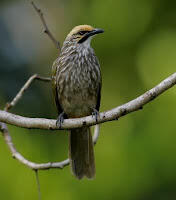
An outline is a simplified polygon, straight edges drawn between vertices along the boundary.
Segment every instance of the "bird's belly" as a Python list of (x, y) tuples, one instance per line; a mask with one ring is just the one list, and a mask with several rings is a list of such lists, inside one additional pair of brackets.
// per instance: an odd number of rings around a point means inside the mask
[(70, 87), (66, 87), (64, 91), (62, 97), (63, 97), (61, 100), (61, 104), (65, 113), (66, 113), (68, 117), (81, 117), (86, 116), (91, 114), (93, 110), (96, 106), (97, 99), (97, 95), (95, 91), (91, 91), (89, 88), (75, 89), (71, 89)]
[(67, 115), (69, 117), (81, 117), (85, 116), (90, 115), (95, 107), (96, 103), (96, 101), (95, 97), (86, 95), (84, 96), (85, 95), (81, 93), (77, 93), (71, 94), (71, 93), (68, 95), (64, 95), (65, 97), (62, 102), (63, 107), (64, 111)]

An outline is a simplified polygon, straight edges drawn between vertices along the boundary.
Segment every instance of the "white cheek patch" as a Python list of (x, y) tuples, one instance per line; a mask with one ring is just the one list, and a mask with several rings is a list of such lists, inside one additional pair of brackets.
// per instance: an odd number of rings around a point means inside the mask
[(89, 48), (90, 46), (91, 41), (92, 37), (93, 36), (90, 37), (81, 44), (82, 45), (86, 48)]

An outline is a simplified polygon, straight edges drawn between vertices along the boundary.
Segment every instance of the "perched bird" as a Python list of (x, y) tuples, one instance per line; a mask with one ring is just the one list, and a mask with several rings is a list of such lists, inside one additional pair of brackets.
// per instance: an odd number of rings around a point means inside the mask
[[(52, 83), (53, 91), (58, 112), (59, 116), (56, 123), (60, 128), (65, 117), (66, 118), (78, 118), (90, 115), (93, 113), (97, 119), (97, 117), (100, 105), (101, 93), (101, 75), (100, 66), (97, 58), (93, 50), (90, 45), (91, 40), (94, 35), (105, 32), (101, 29), (98, 29), (88, 25), (80, 25), (73, 28), (72, 30), (67, 36), (64, 42), (59, 56), (54, 63), (52, 69)], [(90, 131), (90, 127), (84, 127), (80, 128), (72, 129), (69, 138), (69, 155), (71, 167), (73, 173), (79, 180), (85, 176), (88, 178), (93, 178), (95, 174), (95, 166), (93, 145), (92, 136)]]

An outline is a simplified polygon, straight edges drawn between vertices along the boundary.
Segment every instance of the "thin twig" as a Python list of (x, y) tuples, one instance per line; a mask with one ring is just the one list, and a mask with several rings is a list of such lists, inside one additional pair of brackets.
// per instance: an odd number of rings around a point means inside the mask
[[(103, 123), (109, 121), (116, 120), (123, 116), (127, 115), (127, 114), (141, 109), (145, 105), (176, 84), (176, 73), (174, 73), (166, 79), (156, 86), (142, 95), (131, 101), (127, 103), (105, 112), (100, 113), (97, 122), (92, 116), (82, 117), (84, 118), (70, 119), (65, 119), (62, 125), (62, 129), (66, 129), (79, 128), (83, 126), (91, 126), (97, 124)], [(0, 121), (6, 123), (17, 126), (25, 128), (36, 128), (41, 129), (54, 130), (59, 129), (56, 125), (56, 120), (40, 118), (30, 118), (24, 117), (10, 113), (0, 110)]]
[(41, 200), (41, 196), (40, 183), (38, 174), (38, 170), (35, 170), (36, 181), (37, 183), (38, 195), (38, 199)]
[(60, 43), (60, 42), (56, 40), (52, 33), (50, 31), (48, 27), (45, 19), (44, 16), (43, 11), (42, 13), (41, 8), (40, 10), (32, 0), (31, 3), (33, 7), (38, 14), (41, 20), (44, 27), (44, 33), (46, 33), (49, 37), (57, 49), (61, 50)]
[(35, 79), (38, 80), (48, 82), (52, 81), (50, 80), (52, 79), (45, 77), (41, 77), (36, 74), (35, 74), (31, 76), (20, 90), (11, 102), (6, 104), (5, 111), (7, 111), (16, 105), (17, 103), (22, 97), (25, 91), (29, 88), (31, 84)]

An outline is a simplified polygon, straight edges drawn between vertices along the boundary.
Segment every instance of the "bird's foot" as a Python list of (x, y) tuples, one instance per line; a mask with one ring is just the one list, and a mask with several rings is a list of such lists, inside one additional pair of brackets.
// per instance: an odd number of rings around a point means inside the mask
[(98, 122), (99, 112), (99, 111), (94, 108), (93, 107), (92, 117), (95, 117), (96, 121), (97, 122)]
[(64, 117), (65, 113), (63, 111), (58, 117), (56, 122), (56, 126), (60, 128), (61, 128), (64, 121)]

